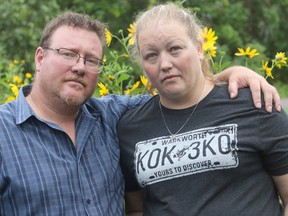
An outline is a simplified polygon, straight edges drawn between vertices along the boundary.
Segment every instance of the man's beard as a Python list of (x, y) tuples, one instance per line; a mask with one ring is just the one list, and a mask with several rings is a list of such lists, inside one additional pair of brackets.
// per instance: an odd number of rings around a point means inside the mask
[(85, 96), (73, 96), (65, 94), (62, 93), (64, 92), (60, 92), (60, 98), (64, 100), (65, 101), (67, 105), (78, 106), (80, 106), (84, 104), (87, 99)]
[[(65, 101), (67, 105), (78, 106), (80, 106), (84, 104), (88, 98), (87, 99), (87, 95), (85, 95), (85, 88), (84, 90), (84, 94), (81, 95), (83, 96), (76, 96), (62, 92), (61, 90), (60, 93), (60, 98)], [(79, 82), (85, 87), (87, 84), (84, 79), (83, 79), (76, 74), (73, 74), (73, 75), (65, 79), (68, 81), (72, 81)], [(78, 86), (74, 87), (77, 88), (77, 87)]]

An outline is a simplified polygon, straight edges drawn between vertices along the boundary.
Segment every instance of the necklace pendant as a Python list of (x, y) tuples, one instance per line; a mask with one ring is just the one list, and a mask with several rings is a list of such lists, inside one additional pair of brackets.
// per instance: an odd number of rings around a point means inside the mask
[(205, 84), (200, 97), (199, 98), (192, 111), (188, 117), (179, 129), (173, 134), (171, 132), (166, 122), (162, 109), (162, 107), (160, 99), (159, 100), (159, 104), (158, 102), (160, 112), (162, 117), (162, 119), (167, 130), (170, 135), (170, 139), (172, 140), (176, 139), (176, 135), (184, 128), (191, 118), (193, 114), (197, 108), (198, 105), (202, 98), (202, 97), (204, 94), (207, 82), (206, 81), (205, 79)]
[(177, 137), (176, 136), (175, 134), (171, 134), (170, 139), (173, 140)]

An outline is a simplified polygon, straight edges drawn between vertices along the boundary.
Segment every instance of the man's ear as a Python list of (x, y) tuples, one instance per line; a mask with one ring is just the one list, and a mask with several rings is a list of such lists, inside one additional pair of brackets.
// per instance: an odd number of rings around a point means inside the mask
[(42, 62), (44, 58), (44, 49), (42, 47), (38, 47), (35, 52), (35, 56), (34, 59), (35, 63), (36, 71), (40, 71), (40, 70), (42, 63)]

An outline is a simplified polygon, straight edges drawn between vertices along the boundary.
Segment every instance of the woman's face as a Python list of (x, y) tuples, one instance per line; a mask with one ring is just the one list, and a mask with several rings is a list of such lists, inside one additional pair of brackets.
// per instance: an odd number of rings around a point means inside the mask
[(141, 63), (151, 83), (158, 91), (161, 97), (164, 97), (172, 99), (176, 99), (188, 97), (194, 94), (198, 89), (202, 90), (203, 75), (201, 69), (201, 60), (203, 57), (202, 51), (200, 43), (195, 45), (190, 36), (186, 33), (188, 32), (183, 24), (175, 21), (157, 21), (148, 26), (148, 27), (141, 30), (138, 36), (138, 45), (140, 53)]

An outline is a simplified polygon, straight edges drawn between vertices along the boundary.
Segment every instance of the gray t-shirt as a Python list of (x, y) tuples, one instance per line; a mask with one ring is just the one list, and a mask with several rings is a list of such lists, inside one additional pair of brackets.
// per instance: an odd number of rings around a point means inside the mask
[[(270, 175), (282, 175), (288, 173), (288, 120), (285, 112), (267, 114), (264, 109), (258, 110), (253, 105), (249, 89), (240, 90), (237, 99), (231, 100), (228, 94), (227, 86), (225, 85), (213, 89), (200, 103), (186, 126), (174, 137), (170, 137), (161, 116), (159, 106), (159, 97), (155, 96), (142, 106), (127, 112), (121, 119), (118, 125), (118, 130), (121, 152), (121, 164), (126, 183), (126, 191), (136, 191), (142, 189), (144, 193), (144, 215), (153, 216), (171, 215), (220, 216), (242, 215), (249, 216), (272, 216), (283, 215), (283, 207), (279, 204), (278, 195)], [(162, 107), (167, 124), (172, 133), (178, 130), (195, 107), (182, 110), (172, 110)]]

